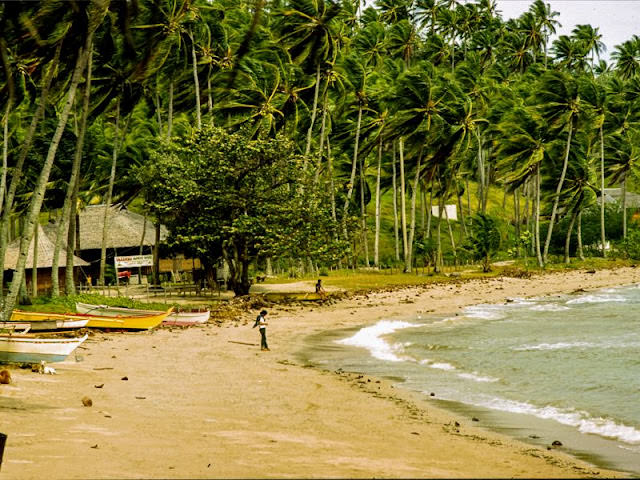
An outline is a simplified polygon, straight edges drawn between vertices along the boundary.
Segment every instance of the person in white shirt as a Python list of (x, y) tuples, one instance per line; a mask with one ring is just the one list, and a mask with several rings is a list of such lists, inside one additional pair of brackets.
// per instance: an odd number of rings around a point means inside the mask
[(269, 351), (266, 335), (266, 326), (268, 325), (265, 318), (268, 312), (266, 310), (262, 310), (257, 318), (255, 323), (253, 327), (254, 329), (257, 325), (260, 331), (261, 337), (261, 351)]

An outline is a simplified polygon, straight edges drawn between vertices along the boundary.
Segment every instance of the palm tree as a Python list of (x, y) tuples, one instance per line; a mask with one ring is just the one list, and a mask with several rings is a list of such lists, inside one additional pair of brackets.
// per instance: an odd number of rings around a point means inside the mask
[(542, 116), (549, 125), (560, 130), (567, 129), (567, 136), (565, 152), (560, 177), (557, 183), (549, 225), (543, 253), (543, 262), (547, 264), (548, 251), (561, 193), (568, 165), (572, 138), (578, 118), (583, 109), (580, 100), (577, 81), (564, 72), (546, 72), (541, 79), (538, 91), (536, 92), (539, 108)]
[(315, 70), (315, 81), (314, 98), (305, 150), (305, 156), (310, 154), (312, 134), (316, 116), (320, 86), (321, 67), (326, 60), (334, 57), (335, 41), (336, 34), (334, 24), (341, 11), (341, 7), (330, 0), (290, 0), (287, 7), (280, 11), (283, 18), (281, 29), (282, 35), (280, 40), (287, 48), (292, 59), (296, 63), (301, 64), (308, 61)]
[(544, 67), (547, 68), (548, 57), (547, 52), (548, 40), (550, 36), (556, 33), (556, 27), (561, 26), (559, 22), (555, 19), (560, 13), (552, 10), (550, 4), (543, 1), (545, 0), (534, 0), (530, 7), (529, 11), (533, 13), (539, 24), (543, 33), (544, 41)]
[(25, 229), (21, 238), (19, 255), (10, 291), (6, 298), (3, 316), (6, 320), (10, 319), (14, 307), (23, 281), (28, 250), (34, 235), (38, 217), (44, 197), (46, 187), (60, 141), (75, 98), (75, 94), (88, 60), (91, 42), (94, 32), (102, 22), (110, 2), (106, 1), (100, 2), (93, 2), (87, 6), (88, 23), (85, 42), (79, 47), (72, 77), (69, 86), (64, 106), (61, 112), (56, 130), (50, 144), (46, 159), (39, 176), (36, 188), (29, 206), (29, 212), (25, 222)]
[(573, 36), (580, 42), (587, 56), (591, 54), (591, 70), (593, 74), (595, 66), (595, 55), (600, 59), (600, 54), (606, 51), (606, 47), (602, 40), (602, 34), (599, 33), (599, 28), (595, 28), (590, 25), (577, 25), (572, 32)]
[(605, 144), (604, 127), (608, 114), (608, 94), (606, 86), (599, 78), (597, 79), (590, 78), (584, 82), (581, 87), (581, 97), (589, 106), (595, 116), (593, 123), (598, 132), (600, 159), (600, 213), (601, 235), (602, 256), (606, 258), (605, 206), (604, 198), (605, 178)]
[(640, 72), (640, 37), (634, 35), (631, 39), (615, 47), (612, 57), (616, 64), (615, 69), (623, 79), (628, 79), (637, 76)]

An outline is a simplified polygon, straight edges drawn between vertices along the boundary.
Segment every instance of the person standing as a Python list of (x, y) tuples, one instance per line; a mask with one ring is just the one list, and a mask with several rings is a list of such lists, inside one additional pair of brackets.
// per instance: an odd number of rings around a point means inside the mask
[(268, 312), (266, 310), (262, 310), (256, 319), (253, 328), (257, 327), (258, 325), (261, 336), (261, 351), (271, 351), (268, 347), (266, 335), (266, 326), (268, 325), (265, 318)]

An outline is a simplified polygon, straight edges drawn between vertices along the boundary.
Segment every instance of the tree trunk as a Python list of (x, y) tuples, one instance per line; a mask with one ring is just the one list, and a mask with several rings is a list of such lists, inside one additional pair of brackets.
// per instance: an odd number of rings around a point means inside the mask
[(485, 175), (483, 158), (482, 151), (482, 138), (480, 133), (476, 133), (477, 138), (478, 142), (478, 155), (477, 153), (479, 178), (478, 185), (478, 211), (484, 214), (484, 185), (485, 181), (484, 176)]
[(451, 224), (446, 207), (445, 203), (444, 213), (447, 224), (450, 240), (455, 263), (457, 266), (457, 251), (455, 242), (452, 229)]
[(571, 236), (577, 215), (577, 209), (572, 214), (571, 219), (569, 224), (565, 241), (565, 246), (564, 263), (569, 265), (570, 261), (570, 250)]
[(459, 222), (462, 227), (460, 230), (461, 244), (468, 234), (467, 228), (465, 223), (462, 202), (462, 197), (460, 194), (458, 189), (457, 194), (457, 201), (460, 218), (459, 217)]
[(603, 258), (606, 258), (606, 244), (605, 221), (605, 199), (604, 195), (605, 181), (605, 173), (604, 150), (604, 144), (603, 127), (601, 124), (599, 129), (600, 143), (600, 182), (601, 192), (600, 197), (601, 201), (600, 210), (601, 236), (602, 254)]
[(155, 225), (155, 240), (152, 252), (153, 252), (153, 285), (160, 285), (160, 279), (159, 274), (160, 276), (159, 265), (159, 254), (160, 232), (160, 224), (158, 220)]
[(356, 173), (356, 169), (358, 164), (358, 157), (359, 139), (361, 126), (362, 114), (362, 107), (360, 107), (358, 112), (358, 116), (354, 149), (350, 179), (347, 195), (343, 209), (343, 226), (345, 238), (346, 240), (348, 237), (346, 226), (346, 221), (348, 209), (353, 191), (354, 187)]
[(421, 168), (422, 150), (419, 154), (413, 186), (413, 189), (411, 203), (411, 211), (410, 230), (408, 244), (408, 255), (405, 256), (405, 272), (411, 272), (412, 266), (413, 245), (416, 226), (416, 209), (417, 197), (419, 194), (419, 177)]
[(375, 229), (374, 252), (374, 264), (376, 268), (379, 268), (379, 243), (380, 231), (381, 209), (380, 187), (381, 181), (382, 152), (382, 138), (379, 136), (378, 145), (378, 160), (376, 178), (376, 193), (375, 210), (376, 208), (375, 217)]
[(101, 246), (100, 272), (99, 275), (99, 284), (103, 286), (105, 285), (104, 280), (106, 264), (107, 235), (108, 231), (108, 215), (111, 204), (115, 179), (118, 151), (119, 122), (120, 116), (120, 98), (118, 96), (116, 106), (116, 113), (113, 140), (112, 161), (110, 177), (107, 196), (104, 205), (103, 224)]
[(172, 132), (173, 118), (173, 91), (174, 87), (173, 80), (171, 80), (169, 86), (168, 112), (167, 125), (167, 140), (171, 139)]
[[(55, 52), (53, 59), (45, 77), (40, 96), (40, 100), (24, 139), (17, 162), (13, 168), (13, 173), (11, 182), (6, 196), (6, 200), (0, 223), (0, 272), (4, 272), (4, 262), (7, 245), (7, 232), (16, 191), (23, 175), (23, 168), (26, 158), (32, 147), (36, 129), (44, 113), (50, 88), (54, 74), (57, 69), (61, 48), (61, 44), (59, 44)], [(4, 282), (0, 274), (0, 292), (4, 291)]]
[(626, 198), (627, 189), (626, 186), (626, 174), (622, 182), (622, 202), (623, 224), (623, 238), (625, 238), (626, 240), (627, 234), (627, 212), (626, 203), (627, 205)]
[(398, 219), (397, 196), (397, 185), (396, 162), (396, 158), (395, 141), (393, 144), (392, 167), (392, 177), (393, 199), (394, 225), (394, 236), (395, 256), (395, 260), (398, 261), (400, 260), (399, 245), (399, 236)]
[(542, 268), (544, 264), (541, 252), (540, 221), (540, 193), (541, 187), (540, 168), (540, 164), (537, 164), (536, 168), (535, 187), (536, 190), (535, 195), (535, 228), (534, 239), (536, 250), (536, 255), (538, 262), (539, 267)]
[(318, 184), (321, 167), (324, 146), (326, 127), (326, 120), (328, 108), (327, 101), (328, 84), (328, 80), (327, 80), (324, 91), (323, 96), (322, 120), (321, 124), (320, 145), (318, 151), (318, 157), (316, 165), (316, 171), (314, 175), (314, 185)]
[(202, 126), (201, 123), (201, 107), (200, 94), (198, 74), (197, 63), (196, 51), (195, 46), (195, 41), (191, 28), (189, 33), (192, 43), (191, 54), (192, 52), (193, 73), (196, 104), (196, 125), (198, 130), (200, 130)]
[(405, 181), (403, 140), (400, 138), (399, 143), (400, 171), (401, 205), (401, 223), (403, 242), (403, 255), (405, 267), (405, 272), (409, 254), (408, 247), (407, 231), (406, 212), (406, 204)]
[[(306, 171), (307, 159), (310, 152), (311, 146), (312, 134), (316, 116), (317, 112), (317, 108), (319, 93), (321, 66), (319, 61), (316, 67), (316, 80), (314, 92), (314, 101), (312, 111), (312, 115), (310, 121), (310, 125), (307, 134), (307, 138), (305, 150), (305, 157), (303, 167)], [(360, 118), (360, 112), (359, 115)], [(357, 146), (357, 140), (356, 143)]]
[(436, 223), (437, 225), (436, 231), (437, 235), (436, 242), (436, 260), (434, 270), (437, 274), (441, 272), (442, 262), (443, 261), (442, 256), (441, 231), (441, 226), (442, 214), (445, 207), (444, 200), (445, 195), (443, 191), (439, 203), (438, 218)]
[[(139, 250), (139, 255), (143, 255), (145, 239), (146, 235), (147, 219), (146, 209), (143, 218), (143, 227), (140, 241)], [(138, 283), (142, 285), (142, 267), (139, 267), (138, 272)]]
[(211, 82), (211, 72), (212, 68), (210, 63), (207, 78), (207, 93), (208, 111), (210, 118), (209, 120), (210, 126), (214, 126), (213, 103), (212, 91)]
[(361, 157), (359, 158), (360, 174), (360, 193), (361, 213), (362, 235), (363, 244), (365, 259), (365, 261), (367, 268), (370, 266), (369, 253), (368, 247), (367, 224), (367, 218), (365, 202), (365, 193), (364, 195), (365, 181), (364, 179), (365, 175), (364, 168), (365, 166), (363, 162)]
[(61, 216), (57, 226), (55, 243), (52, 262), (52, 290), (51, 294), (55, 299), (59, 294), (59, 259), (62, 246), (65, 229), (70, 221), (69, 216), (71, 209), (71, 204), (79, 173), (82, 159), (84, 140), (89, 109), (89, 104), (92, 70), (92, 46), (91, 44), (87, 67), (86, 81), (83, 98), (82, 115), (79, 127), (70, 177), (63, 205)]
[(434, 186), (433, 185), (433, 181), (431, 184), (431, 188), (429, 194), (429, 198), (427, 212), (427, 224), (426, 228), (427, 234), (427, 238), (431, 239), (432, 237), (431, 229), (432, 217), (433, 195)]
[(156, 120), (158, 124), (158, 131), (160, 135), (163, 129), (162, 118), (160, 106), (160, 102), (158, 90), (158, 86), (156, 85), (155, 97), (156, 119)]
[(7, 102), (3, 125), (3, 134), (2, 169), (0, 176), (0, 211), (2, 211), (4, 197), (5, 197), (7, 177), (8, 161), (8, 144), (9, 130), (8, 128), (11, 109), (11, 101), (10, 98)]
[(567, 169), (570, 150), (570, 147), (573, 130), (573, 121), (570, 121), (565, 154), (561, 175), (556, 189), (549, 226), (545, 243), (543, 255), (543, 262), (546, 264), (548, 260), (548, 252), (557, 211), (563, 184), (565, 179)]
[(32, 298), (37, 298), (38, 294), (38, 255), (39, 251), (38, 247), (39, 233), (39, 223), (36, 223), (33, 239), (33, 244), (32, 283)]
[(332, 213), (332, 217), (334, 221), (337, 220), (336, 206), (335, 195), (335, 190), (333, 170), (333, 165), (329, 138), (328, 135), (326, 139), (327, 147), (327, 154), (328, 170), (330, 182), (330, 197)]
[(78, 227), (77, 223), (78, 219), (76, 211), (76, 206), (79, 182), (77, 180), (74, 189), (73, 198), (70, 207), (70, 218), (68, 231), (67, 242), (65, 277), (65, 288), (67, 296), (75, 293), (74, 262), (75, 251), (74, 246), (76, 239), (76, 231)]
[(580, 209), (578, 213), (577, 220), (577, 237), (578, 247), (577, 253), (580, 260), (584, 261), (585, 259), (583, 250), (582, 235), (582, 231), (581, 227), (582, 221), (582, 209)]
[(520, 258), (520, 250), (519, 246), (521, 233), (520, 229), (521, 223), (520, 218), (519, 189), (515, 187), (514, 192), (514, 208), (515, 226), (516, 244), (516, 248), (515, 250), (516, 254), (516, 258)]
[(21, 239), (18, 259), (11, 287), (5, 303), (4, 314), (5, 320), (9, 320), (16, 302), (24, 276), (24, 272), (29, 246), (33, 238), (49, 177), (55, 158), (58, 147), (74, 102), (76, 90), (87, 62), (89, 51), (88, 46), (91, 42), (92, 30), (88, 34), (86, 44), (79, 48), (77, 59), (64, 106), (61, 112), (57, 127), (49, 145), (48, 153), (39, 176), (30, 204), (24, 232)]

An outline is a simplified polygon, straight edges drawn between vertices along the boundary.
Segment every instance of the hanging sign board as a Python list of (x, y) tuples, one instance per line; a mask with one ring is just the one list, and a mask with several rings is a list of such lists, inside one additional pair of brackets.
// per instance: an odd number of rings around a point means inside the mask
[(153, 255), (150, 254), (148, 255), (117, 256), (114, 259), (116, 269), (125, 268), (138, 267), (149, 266), (153, 266)]

